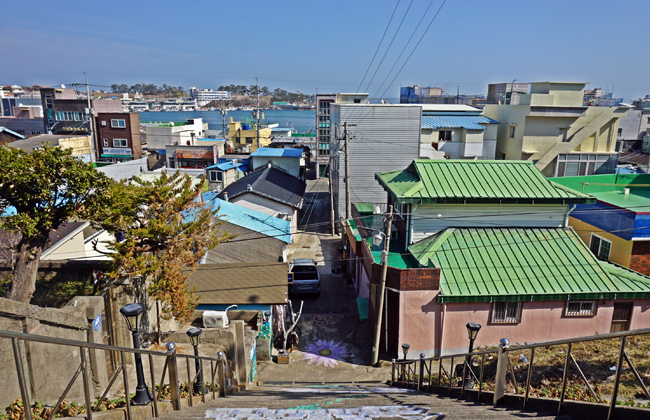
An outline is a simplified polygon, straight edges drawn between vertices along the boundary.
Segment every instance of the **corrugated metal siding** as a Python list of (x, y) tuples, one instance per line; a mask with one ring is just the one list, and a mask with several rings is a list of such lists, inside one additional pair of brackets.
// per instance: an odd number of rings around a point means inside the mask
[(417, 206), (412, 221), (412, 243), (420, 241), (449, 227), (536, 227), (555, 228), (564, 226), (567, 206), (557, 205), (492, 205), (425, 204)]
[[(375, 179), (375, 173), (401, 169), (405, 168), (415, 159), (419, 158), (419, 150), (421, 119), (421, 106), (360, 105), (332, 104), (331, 111), (332, 130), (338, 123), (341, 136), (343, 122), (357, 125), (348, 128), (351, 134), (349, 156), (350, 154), (351, 202), (387, 203), (387, 194)], [(337, 166), (332, 167), (339, 172), (338, 192), (340, 199), (338, 203), (339, 214), (345, 215), (345, 185), (343, 181), (345, 167), (344, 152), (340, 152)], [(344, 144), (341, 139), (341, 149)], [(330, 150), (334, 148), (334, 143)]]

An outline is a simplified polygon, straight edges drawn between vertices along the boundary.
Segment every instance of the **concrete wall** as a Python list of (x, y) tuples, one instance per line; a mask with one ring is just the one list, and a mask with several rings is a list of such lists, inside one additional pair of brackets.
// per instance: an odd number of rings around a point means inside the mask
[[(468, 348), (468, 339), (465, 325), (469, 322), (476, 322), (483, 325), (475, 343), (475, 347), (498, 345), (500, 338), (506, 337), (513, 343), (531, 343), (572, 338), (609, 333), (614, 309), (614, 301), (597, 301), (596, 316), (580, 317), (564, 316), (566, 301), (522, 302), (521, 322), (514, 324), (495, 324), (491, 322), (493, 303), (452, 303), (440, 304), (435, 301), (438, 291), (400, 291), (400, 311), (399, 344), (410, 343), (410, 358), (418, 358), (420, 353), (424, 353), (428, 356), (466, 352)], [(650, 300), (636, 300), (629, 329), (646, 328), (650, 326)], [(627, 301), (618, 299), (617, 303)]]
[(270, 162), (274, 167), (279, 168), (285, 171), (296, 178), (300, 178), (301, 165), (300, 162), (302, 158), (275, 157), (253, 156), (251, 157), (252, 165), (251, 171), (260, 167), (265, 166)]
[[(94, 331), (91, 326), (92, 319), (103, 310), (103, 297), (76, 297), (71, 302), (76, 302), (75, 306), (70, 305), (62, 309), (44, 308), (0, 298), (0, 330), (86, 342), (102, 343), (102, 333)], [(51, 344), (31, 342), (19, 342), (30, 400), (54, 405), (80, 364), (80, 349), (76, 347), (56, 346)], [(0, 376), (3, 380), (0, 395), (0, 407), (4, 407), (21, 396), (11, 342), (9, 339), (0, 339)], [(92, 393), (95, 397), (107, 386), (106, 361), (103, 351), (89, 351), (89, 363)], [(83, 401), (84, 397), (81, 377), (78, 378), (68, 394), (67, 400)]]

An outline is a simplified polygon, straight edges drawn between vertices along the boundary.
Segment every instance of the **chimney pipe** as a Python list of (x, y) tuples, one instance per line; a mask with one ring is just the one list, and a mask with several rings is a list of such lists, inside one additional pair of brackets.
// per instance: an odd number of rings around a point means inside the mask
[(229, 193), (225, 192), (224, 191), (223, 196), (224, 201), (228, 202), (229, 201), (228, 194)]

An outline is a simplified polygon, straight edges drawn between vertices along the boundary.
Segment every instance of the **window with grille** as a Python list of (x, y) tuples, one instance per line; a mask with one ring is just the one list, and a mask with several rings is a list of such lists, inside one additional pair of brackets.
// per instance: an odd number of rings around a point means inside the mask
[(568, 301), (566, 306), (565, 315), (570, 316), (586, 316), (595, 315), (595, 301), (591, 300), (587, 301)]
[(520, 323), (520, 316), (521, 302), (496, 302), (493, 304), (492, 321), (494, 323)]

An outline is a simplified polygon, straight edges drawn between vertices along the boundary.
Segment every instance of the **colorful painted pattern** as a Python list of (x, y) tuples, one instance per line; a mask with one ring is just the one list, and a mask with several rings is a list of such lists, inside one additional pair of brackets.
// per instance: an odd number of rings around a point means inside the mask
[(304, 359), (310, 364), (316, 363), (318, 366), (322, 365), (328, 367), (333, 367), (338, 364), (338, 361), (344, 361), (344, 358), (350, 355), (349, 351), (342, 343), (336, 343), (332, 340), (318, 340), (317, 343), (306, 345)]
[(429, 407), (411, 406), (367, 406), (363, 407), (335, 409), (327, 409), (318, 407), (302, 409), (301, 408), (291, 409), (245, 408), (222, 408), (206, 410), (205, 419), (238, 419), (242, 420), (271, 419), (334, 420), (373, 419), (388, 418), (428, 420), (436, 418), (442, 415), (441, 413), (431, 413)]

